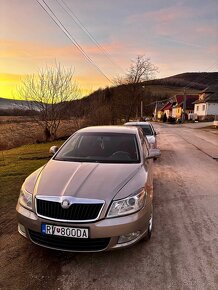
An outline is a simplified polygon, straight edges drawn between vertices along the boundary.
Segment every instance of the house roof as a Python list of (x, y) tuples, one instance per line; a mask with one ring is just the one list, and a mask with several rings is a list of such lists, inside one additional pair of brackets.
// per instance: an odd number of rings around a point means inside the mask
[(175, 95), (175, 100), (177, 104), (179, 104), (183, 101), (184, 95)]
[(160, 111), (171, 110), (172, 110), (172, 108), (173, 104), (171, 102), (167, 102), (160, 110)]
[(209, 86), (204, 90), (203, 89), (202, 93), (214, 93), (218, 92), (218, 85), (213, 85)]
[(157, 111), (160, 111), (165, 104), (163, 103), (165, 102), (160, 102), (162, 103), (157, 103), (157, 106), (155, 106), (157, 109)]
[(205, 94), (205, 97), (200, 99), (200, 98), (196, 101), (193, 103), (204, 103), (208, 102), (217, 103), (218, 101), (218, 85), (213, 85), (208, 87), (200, 93), (200, 95)]
[[(199, 95), (186, 95), (186, 109), (191, 110), (195, 109), (194, 108), (194, 106), (193, 101), (194, 103), (197, 99), (198, 101)], [(175, 98), (177, 102), (176, 101), (175, 107), (183, 107), (184, 95), (176, 95)]]
[[(186, 109), (189, 110), (194, 110), (194, 102), (198, 100), (199, 96), (200, 95), (187, 95), (186, 98)], [(183, 106), (183, 100), (180, 104), (180, 106)]]

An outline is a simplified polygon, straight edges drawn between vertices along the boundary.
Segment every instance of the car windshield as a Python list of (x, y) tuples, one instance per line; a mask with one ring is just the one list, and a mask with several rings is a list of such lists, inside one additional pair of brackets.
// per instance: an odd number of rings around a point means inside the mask
[(92, 133), (77, 133), (73, 135), (70, 139), (61, 149), (57, 154), (54, 159), (59, 160), (79, 162), (90, 162), (113, 163), (139, 163), (140, 161), (139, 153), (138, 149), (136, 136), (135, 134), (113, 133), (104, 133), (94, 132)]

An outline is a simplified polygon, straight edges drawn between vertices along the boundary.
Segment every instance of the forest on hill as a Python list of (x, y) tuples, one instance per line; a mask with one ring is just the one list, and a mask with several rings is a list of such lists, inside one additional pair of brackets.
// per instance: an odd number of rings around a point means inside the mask
[(141, 82), (137, 84), (134, 92), (136, 96), (133, 102), (133, 96), (131, 88), (131, 84), (124, 84), (97, 90), (88, 96), (81, 99), (70, 102), (68, 109), (68, 114), (79, 118), (84, 117), (88, 118), (89, 124), (97, 125), (106, 124), (115, 124), (120, 123), (123, 119), (127, 121), (128, 119), (138, 117), (140, 110), (140, 104), (143, 100), (143, 116), (152, 116), (156, 101), (166, 100), (166, 99), (170, 98), (176, 94), (194, 94), (198, 93), (210, 85), (218, 83), (218, 72), (208, 73), (184, 73), (165, 78)]
[[(184, 73), (164, 78), (145, 81), (137, 83), (134, 87), (130, 84), (120, 84), (97, 90), (85, 97), (67, 102), (67, 106), (64, 106), (62, 113), (63, 119), (72, 118), (85, 118), (87, 124), (91, 125), (114, 124), (121, 123), (121, 120), (128, 120), (137, 117), (140, 111), (140, 104), (143, 100), (143, 116), (152, 116), (156, 101), (166, 100), (177, 94), (187, 94), (198, 93), (210, 85), (217, 84), (218, 82), (218, 72), (206, 72), (204, 73), (192, 72), (190, 73)], [(27, 101), (18, 101), (0, 98), (0, 115), (26, 115), (30, 116), (34, 114), (33, 110), (27, 110), (28, 106)], [(134, 97), (133, 96), (133, 89), (134, 89)], [(37, 111), (35, 113), (37, 116)]]

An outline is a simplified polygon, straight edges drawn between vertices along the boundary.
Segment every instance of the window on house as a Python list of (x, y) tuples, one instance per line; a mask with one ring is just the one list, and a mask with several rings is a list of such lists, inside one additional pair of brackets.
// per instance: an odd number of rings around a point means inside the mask
[(202, 110), (205, 111), (205, 105), (203, 105)]
[(197, 106), (197, 111), (199, 111), (199, 106)]

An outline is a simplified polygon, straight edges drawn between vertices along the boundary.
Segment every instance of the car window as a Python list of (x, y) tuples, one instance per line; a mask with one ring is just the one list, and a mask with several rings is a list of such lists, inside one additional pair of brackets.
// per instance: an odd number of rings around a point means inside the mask
[(138, 127), (138, 130), (141, 141), (142, 144), (144, 139), (144, 134), (142, 129), (140, 128), (142, 127)]
[(137, 141), (135, 134), (111, 133), (102, 133), (96, 132), (94, 133), (77, 133), (63, 146), (54, 159), (59, 160), (85, 162), (119, 163), (139, 163), (140, 159)]
[(143, 153), (146, 158), (149, 154), (149, 150), (147, 146), (146, 142), (143, 142), (142, 146), (143, 148)]
[(151, 124), (137, 124), (131, 123), (133, 124), (127, 123), (124, 125), (130, 126), (134, 126), (142, 129), (144, 137), (145, 136), (150, 136), (154, 135), (154, 130), (152, 128)]
[(150, 147), (146, 136), (143, 135), (143, 131), (142, 128), (139, 128), (139, 135), (140, 137), (143, 150), (143, 152), (144, 156), (148, 156), (149, 154), (149, 147)]
[(146, 137), (147, 136), (153, 135), (153, 131), (150, 125), (140, 125), (141, 129), (142, 127), (143, 133)]

